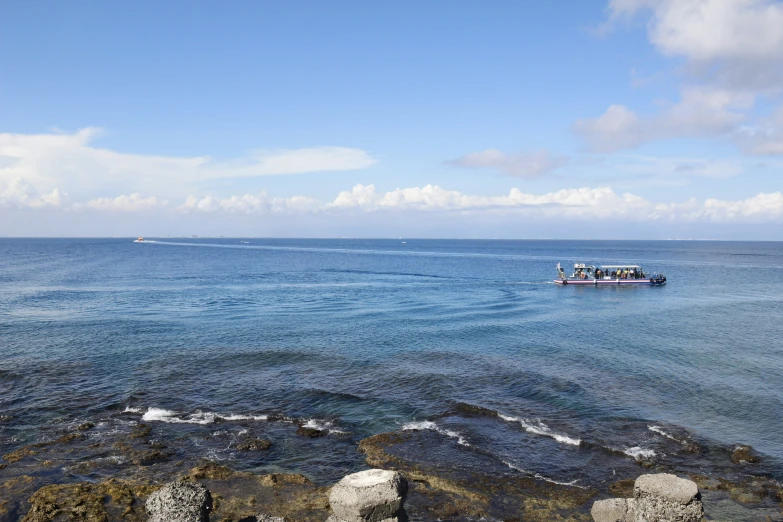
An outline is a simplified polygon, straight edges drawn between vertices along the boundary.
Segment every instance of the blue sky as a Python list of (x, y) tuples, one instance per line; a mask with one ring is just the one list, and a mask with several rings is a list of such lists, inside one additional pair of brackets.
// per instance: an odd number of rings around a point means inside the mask
[(0, 12), (0, 235), (246, 234), (279, 236), (664, 238), (673, 237), (782, 239), (783, 101), (783, 3), (771, 0), (575, 0), (556, 2), (445, 2), (380, 4), (364, 2), (79, 2), (3, 2)]

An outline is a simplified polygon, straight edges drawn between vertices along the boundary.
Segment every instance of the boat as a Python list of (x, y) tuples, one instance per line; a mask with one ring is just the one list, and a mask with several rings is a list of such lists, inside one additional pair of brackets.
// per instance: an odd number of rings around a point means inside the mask
[(568, 276), (558, 262), (557, 267), (558, 277), (553, 281), (557, 284), (566, 285), (590, 285), (594, 286), (613, 285), (637, 285), (660, 286), (666, 284), (666, 277), (661, 273), (646, 273), (640, 265), (603, 265), (598, 267), (581, 263), (575, 263), (573, 275)]
[(144, 238), (142, 237), (137, 237), (139, 238), (133, 241), (136, 243), (141, 243), (145, 242)]

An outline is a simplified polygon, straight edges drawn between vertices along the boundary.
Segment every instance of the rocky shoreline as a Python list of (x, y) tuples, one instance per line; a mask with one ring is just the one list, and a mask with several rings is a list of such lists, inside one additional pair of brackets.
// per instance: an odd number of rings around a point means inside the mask
[[(156, 427), (136, 421), (125, 431), (99, 441), (87, 436), (96, 425), (85, 422), (54, 440), (31, 444), (6, 453), (0, 463), (0, 521), (46, 522), (63, 520), (96, 521), (123, 520), (131, 522), (148, 520), (145, 502), (166, 483), (177, 481), (201, 484), (209, 490), (212, 500), (211, 521), (240, 522), (262, 513), (291, 521), (322, 522), (330, 516), (329, 490), (333, 483), (315, 483), (301, 474), (240, 471), (210, 460), (191, 461), (176, 454), (174, 441), (167, 444), (155, 437)], [(410, 520), (443, 520), (466, 521), (482, 519), (547, 521), (554, 520), (590, 521), (594, 502), (614, 497), (635, 498), (635, 480), (642, 474), (673, 473), (697, 484), (707, 520), (758, 521), (783, 520), (783, 486), (772, 478), (752, 473), (761, 459), (748, 447), (740, 446), (727, 456), (727, 465), (746, 471), (725, 477), (680, 470), (659, 463), (642, 460), (632, 461), (611, 480), (594, 485), (563, 484), (514, 470), (491, 456), (429, 430), (412, 430), (374, 435), (359, 441), (355, 448), (365, 467), (397, 471), (408, 481), (406, 512)], [(274, 443), (262, 437), (248, 433), (236, 446), (236, 450), (264, 455)], [(310, 428), (298, 426), (300, 440), (324, 440)]]

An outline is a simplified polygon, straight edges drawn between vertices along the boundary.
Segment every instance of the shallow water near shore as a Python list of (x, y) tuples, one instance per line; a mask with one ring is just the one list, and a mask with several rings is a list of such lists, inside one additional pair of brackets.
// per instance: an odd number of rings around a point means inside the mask
[[(86, 434), (94, 442), (143, 423), (153, 427), (156, 438), (176, 447), (178, 459), (211, 459), (241, 470), (299, 472), (324, 485), (366, 465), (355, 449), (359, 440), (383, 432), (427, 432), (428, 455), (459, 466), (473, 454), (496, 463), (499, 469), (574, 487), (593, 487), (624, 474), (640, 473), (640, 462), (707, 474), (738, 475), (760, 473), (783, 479), (783, 350), (783, 243), (689, 242), (370, 240), (316, 240), (160, 239), (137, 245), (127, 239), (1, 239), (0, 248), (0, 455), (33, 443), (54, 440), (86, 421), (97, 425)], [(552, 285), (557, 261), (567, 267), (577, 261), (595, 264), (635, 263), (666, 274), (669, 284), (659, 288), (577, 288)], [(762, 456), (761, 464), (733, 464), (729, 455), (736, 444), (749, 444)], [(272, 450), (262, 453), (237, 451), (237, 441), (251, 435), (272, 440)], [(320, 438), (302, 437), (295, 432), (300, 425), (320, 430)], [(52, 475), (93, 476), (73, 470), (51, 470)], [(71, 454), (73, 466), (87, 454)]]

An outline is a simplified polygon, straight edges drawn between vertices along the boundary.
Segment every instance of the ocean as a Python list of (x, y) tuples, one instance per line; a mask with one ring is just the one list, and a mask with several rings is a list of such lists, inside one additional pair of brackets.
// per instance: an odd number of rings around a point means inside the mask
[[(442, 447), (494, 459), (502, 469), (576, 487), (590, 487), (647, 462), (705, 473), (747, 473), (726, 457), (737, 444), (750, 444), (763, 460), (754, 470), (782, 478), (783, 448), (783, 243), (682, 241), (553, 241), (385, 239), (245, 239), (158, 239), (140, 244), (124, 239), (0, 239), (0, 454), (54, 439), (87, 422), (97, 426), (86, 433), (89, 440), (99, 440), (129, 425), (146, 424), (184, 460), (208, 459), (253, 472), (293, 471), (325, 484), (366, 466), (356, 447), (360, 440), (379, 433), (421, 430), (432, 435), (428, 458), (454, 459)], [(563, 287), (553, 284), (557, 262), (599, 264), (640, 263), (647, 272), (663, 272), (669, 281), (664, 287)], [(273, 441), (270, 452), (238, 452), (235, 442), (249, 433)], [(51, 480), (82, 480), (112, 471), (76, 471), (66, 468), (40, 472)], [(301, 426), (314, 428), (321, 437), (303, 437), (295, 432)], [(68, 457), (73, 465), (86, 457), (76, 452)]]

